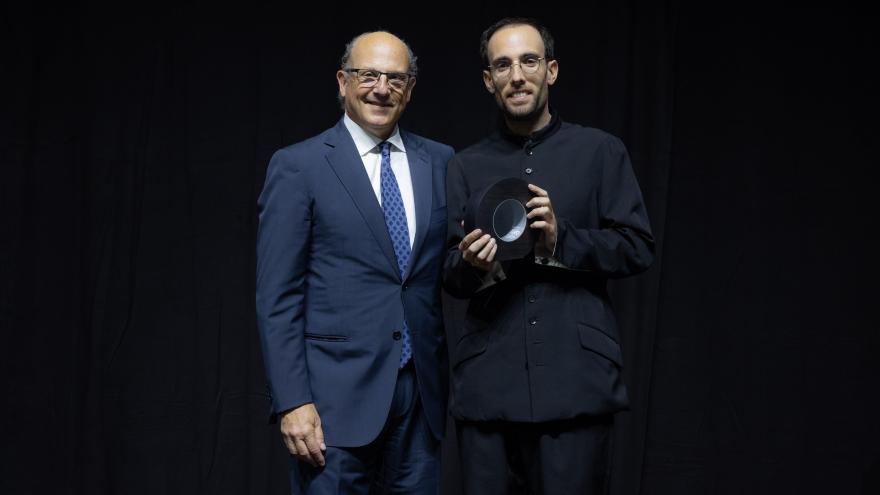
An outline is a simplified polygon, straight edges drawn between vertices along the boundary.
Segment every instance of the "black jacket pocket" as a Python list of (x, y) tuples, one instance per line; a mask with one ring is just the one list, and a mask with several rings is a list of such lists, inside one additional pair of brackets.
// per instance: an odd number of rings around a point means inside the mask
[(603, 332), (589, 325), (578, 323), (578, 327), (580, 342), (583, 347), (600, 355), (610, 360), (619, 366), (622, 366), (622, 359), (620, 345)]
[(459, 340), (454, 349), (453, 363), (453, 367), (457, 367), (461, 363), (486, 351), (488, 340), (488, 333), (485, 331), (477, 331), (465, 335)]

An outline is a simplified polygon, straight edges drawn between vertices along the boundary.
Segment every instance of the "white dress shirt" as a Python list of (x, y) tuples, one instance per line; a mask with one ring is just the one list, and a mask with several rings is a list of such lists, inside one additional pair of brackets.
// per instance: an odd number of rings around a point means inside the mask
[[(396, 178), (405, 210), (411, 250), (414, 243), (416, 227), (414, 196), (409, 166), (404, 145), (399, 133), (399, 129), (395, 126), (394, 132), (386, 141), (391, 144), (391, 168)], [(378, 201), (381, 207), (381, 149), (378, 145), (383, 141), (377, 137), (365, 131), (346, 114), (344, 118), (344, 124), (352, 137)]]

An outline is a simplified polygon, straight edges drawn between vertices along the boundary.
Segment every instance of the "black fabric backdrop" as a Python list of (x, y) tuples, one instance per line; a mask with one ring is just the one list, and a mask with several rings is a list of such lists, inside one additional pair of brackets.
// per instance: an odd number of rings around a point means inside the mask
[[(223, 11), (213, 4), (129, 9), (2, 7), (2, 119), (0, 123), (0, 360), (2, 391), (0, 494), (285, 494), (287, 461), (275, 427), (266, 423), (265, 384), (253, 310), (255, 205), (271, 152), (329, 127), (339, 118), (334, 73), (345, 42), (358, 32), (385, 27), (408, 39), (419, 58), (421, 71), (404, 127), (461, 148), (482, 137), (496, 121), (494, 104), (482, 87), (477, 49), (480, 30), (503, 15), (526, 13), (544, 18), (557, 37), (560, 78), (550, 100), (566, 120), (607, 129), (628, 145), (659, 242), (657, 262), (647, 273), (612, 286), (621, 321), (633, 410), (619, 415), (615, 440), (614, 494), (726, 494), (879, 493), (878, 327), (874, 310), (878, 241), (872, 179), (877, 126), (877, 18), (858, 11), (797, 9), (772, 13), (739, 5), (629, 4), (593, 0), (577, 8), (521, 2), (470, 2), (461, 6), (429, 5), (430, 15), (406, 14), (411, 6), (395, 4), (297, 6), (267, 4)], [(445, 442), (443, 494), (459, 493), (454, 438)], [(452, 336), (463, 306), (451, 298), (444, 307)]]

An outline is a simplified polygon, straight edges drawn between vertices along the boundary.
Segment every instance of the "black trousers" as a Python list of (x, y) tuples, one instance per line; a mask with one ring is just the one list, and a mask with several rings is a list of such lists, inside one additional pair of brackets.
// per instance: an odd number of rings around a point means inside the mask
[(515, 494), (546, 495), (600, 495), (606, 493), (610, 464), (613, 416), (585, 417), (542, 423), (519, 423), (499, 421), (456, 421), (457, 435), (465, 495), (504, 495)]

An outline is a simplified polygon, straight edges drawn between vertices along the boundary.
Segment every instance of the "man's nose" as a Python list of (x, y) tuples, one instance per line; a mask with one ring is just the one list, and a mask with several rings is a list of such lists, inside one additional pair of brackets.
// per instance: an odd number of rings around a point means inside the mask
[(523, 70), (520, 62), (515, 62), (511, 65), (510, 72), (510, 77), (512, 81), (519, 81), (524, 80), (524, 76), (525, 72)]
[(374, 92), (379, 94), (384, 95), (390, 94), (391, 88), (388, 82), (387, 75), (383, 74), (382, 73), (373, 88)]

